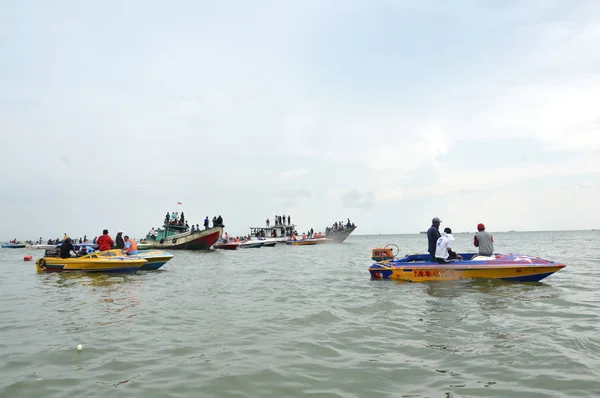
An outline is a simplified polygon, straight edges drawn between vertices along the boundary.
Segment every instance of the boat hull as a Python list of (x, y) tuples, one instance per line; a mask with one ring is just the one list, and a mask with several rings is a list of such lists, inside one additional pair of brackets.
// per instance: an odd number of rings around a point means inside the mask
[(143, 259), (126, 259), (121, 257), (105, 258), (69, 258), (67, 259), (46, 257), (36, 260), (36, 268), (38, 272), (111, 272), (135, 272), (148, 261)]
[(477, 258), (472, 254), (467, 253), (462, 255), (465, 260), (444, 264), (433, 263), (428, 260), (429, 254), (408, 256), (402, 259), (377, 262), (372, 265), (369, 270), (372, 279), (388, 279), (407, 282), (452, 281), (467, 279), (494, 279), (517, 282), (537, 282), (564, 268), (565, 264), (544, 260), (537, 257), (522, 255), (499, 255), (486, 259)]
[(216, 249), (229, 250), (236, 250), (238, 246), (238, 243), (234, 242), (229, 242), (227, 243), (215, 243), (213, 247)]
[(188, 232), (176, 235), (173, 235), (155, 242), (148, 242), (152, 244), (152, 248), (163, 250), (208, 250), (220, 239), (223, 233), (223, 227), (214, 227), (209, 229), (193, 232), (194, 233)]
[(355, 227), (335, 232), (330, 232), (323, 236), (327, 239), (327, 241), (323, 243), (343, 243), (348, 237), (357, 227), (355, 225)]
[(37, 245), (26, 245), (26, 248), (29, 249), (45, 250), (52, 249), (56, 248), (56, 245), (47, 245), (39, 244)]

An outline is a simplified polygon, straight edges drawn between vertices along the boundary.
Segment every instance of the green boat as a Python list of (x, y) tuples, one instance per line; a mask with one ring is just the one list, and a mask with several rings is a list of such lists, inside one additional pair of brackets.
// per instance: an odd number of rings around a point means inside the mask
[[(149, 233), (143, 241), (143, 244), (150, 244), (151, 248), (163, 250), (207, 250), (220, 239), (223, 233), (223, 226), (214, 226), (216, 227), (201, 230), (189, 231), (189, 227), (179, 225), (167, 224), (157, 230), (154, 235)], [(137, 248), (140, 249), (139, 243)]]

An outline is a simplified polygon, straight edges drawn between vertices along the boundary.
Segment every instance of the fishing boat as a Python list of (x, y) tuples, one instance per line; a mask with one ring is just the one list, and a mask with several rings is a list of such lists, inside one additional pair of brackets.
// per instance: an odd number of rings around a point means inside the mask
[(297, 241), (292, 240), (288, 240), (287, 242), (286, 240), (286, 245), (300, 246), (307, 245), (316, 245), (318, 242), (314, 240), (295, 240)]
[(133, 272), (137, 270), (147, 263), (147, 260), (140, 258), (114, 257), (101, 257), (95, 253), (81, 257), (74, 257), (65, 259), (56, 257), (47, 257), (41, 258), (36, 261), (36, 268), (38, 272), (63, 272), (68, 271), (91, 272)]
[(141, 266), (138, 270), (156, 270), (160, 268), (173, 258), (173, 255), (167, 252), (154, 250), (139, 252), (136, 254), (127, 254), (123, 249), (114, 249), (100, 252), (96, 252), (79, 258), (92, 258), (92, 256), (96, 256), (100, 258), (109, 258), (122, 257), (130, 259), (143, 259), (147, 262)]
[(326, 233), (322, 236), (327, 239), (327, 243), (343, 243), (346, 238), (358, 227), (356, 226), (349, 227), (345, 227), (342, 229), (333, 230), (335, 229), (326, 229)]
[(5, 243), (0, 246), (3, 248), (13, 248), (11, 249), (20, 248), (25, 248), (27, 244), (23, 243)]
[(230, 250), (234, 250), (238, 248), (239, 243), (235, 242), (223, 242), (221, 241), (216, 243), (212, 246), (216, 249)]
[[(542, 259), (538, 257), (518, 254), (496, 254), (490, 257), (480, 256), (476, 253), (464, 253), (461, 260), (457, 260), (442, 264), (431, 262), (429, 254), (412, 254), (399, 259), (390, 259), (376, 262), (370, 266), (369, 271), (372, 279), (389, 279), (408, 282), (443, 281), (452, 281), (464, 279), (497, 279), (505, 281), (524, 282), (537, 282), (560, 270), (566, 266), (565, 264)], [(384, 249), (374, 249), (373, 256), (375, 258), (375, 251)], [(380, 252), (376, 254), (384, 254)]]
[(187, 226), (168, 224), (158, 229), (154, 235), (148, 234), (145, 241), (151, 244), (151, 248), (165, 250), (208, 250), (220, 239), (223, 233), (223, 226), (217, 226), (202, 230), (195, 230), (192, 233)]
[(259, 239), (268, 239), (273, 240), (277, 243), (278, 242), (284, 242), (296, 231), (296, 227), (295, 223), (290, 225), (274, 225), (267, 227), (250, 227), (250, 236)]

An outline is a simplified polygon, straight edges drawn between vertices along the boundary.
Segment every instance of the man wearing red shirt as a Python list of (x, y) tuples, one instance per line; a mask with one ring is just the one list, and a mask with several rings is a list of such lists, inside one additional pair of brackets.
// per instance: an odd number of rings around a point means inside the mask
[(98, 249), (96, 250), (101, 251), (110, 250), (113, 248), (114, 242), (112, 238), (108, 235), (108, 230), (104, 229), (106, 230), (103, 230), (103, 235), (98, 238), (96, 243), (98, 244)]

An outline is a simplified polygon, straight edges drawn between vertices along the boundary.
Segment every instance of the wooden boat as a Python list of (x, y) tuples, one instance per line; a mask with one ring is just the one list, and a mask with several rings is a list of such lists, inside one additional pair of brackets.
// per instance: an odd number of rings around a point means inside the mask
[(170, 224), (158, 229), (155, 236), (148, 234), (145, 241), (151, 244), (151, 248), (165, 250), (208, 250), (220, 239), (223, 233), (223, 226), (217, 226), (212, 228), (190, 232), (188, 227)]
[(147, 263), (147, 260), (140, 258), (133, 259), (122, 257), (100, 257), (95, 253), (82, 257), (76, 257), (64, 259), (53, 257), (47, 257), (41, 258), (36, 261), (36, 268), (38, 272), (63, 272), (68, 271), (91, 272), (134, 272)]
[(291, 240), (287, 240), (289, 241), (286, 241), (286, 245), (292, 245), (296, 246), (305, 245), (314, 245), (318, 244), (318, 242), (314, 240), (299, 240), (295, 241)]
[(327, 239), (328, 239), (327, 243), (343, 243), (346, 238), (357, 228), (357, 226), (353, 226), (355, 227), (340, 229), (342, 230), (326, 230), (326, 234), (322, 236)]
[(100, 252), (96, 252), (79, 258), (90, 258), (95, 255), (100, 258), (110, 258), (121, 257), (131, 259), (143, 259), (147, 262), (141, 266), (138, 270), (157, 270), (173, 258), (172, 254), (162, 251), (149, 250), (130, 255), (123, 250), (119, 249), (114, 249)]
[(234, 250), (238, 248), (239, 243), (237, 242), (220, 240), (220, 241), (214, 244), (213, 246), (215, 249), (230, 250)]
[(464, 253), (461, 260), (457, 260), (444, 264), (430, 262), (430, 254), (421, 254), (409, 255), (400, 259), (379, 261), (373, 264), (369, 269), (370, 274), (373, 279), (389, 279), (408, 282), (443, 281), (452, 281), (464, 279), (498, 279), (506, 281), (523, 282), (537, 282), (562, 269), (567, 265), (532, 256), (517, 254), (498, 254), (488, 257), (480, 256), (475, 253)]
[(21, 248), (25, 248), (27, 244), (23, 243), (6, 243), (1, 245), (2, 248), (14, 248), (12, 249)]

